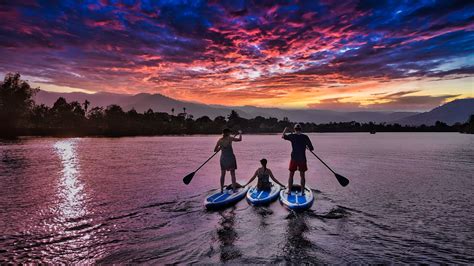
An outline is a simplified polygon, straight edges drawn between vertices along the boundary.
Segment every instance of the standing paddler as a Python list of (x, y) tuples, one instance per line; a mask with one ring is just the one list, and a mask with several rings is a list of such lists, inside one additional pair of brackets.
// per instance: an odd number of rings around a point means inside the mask
[(293, 179), (295, 171), (299, 170), (301, 179), (301, 191), (304, 195), (305, 183), (305, 173), (307, 170), (307, 164), (305, 152), (307, 147), (310, 151), (314, 150), (312, 143), (308, 136), (302, 133), (302, 129), (300, 124), (296, 124), (294, 127), (294, 133), (287, 134), (288, 129), (286, 126), (282, 134), (282, 138), (291, 142), (292, 147), (291, 158), (289, 168), (288, 193), (290, 193), (292, 189), (293, 183)]
[(223, 131), (223, 136), (218, 140), (216, 145), (214, 151), (215, 152), (221, 151), (220, 161), (221, 173), (220, 182), (221, 194), (223, 191), (226, 171), (230, 171), (233, 191), (235, 192), (237, 188), (242, 187), (236, 181), (235, 170), (237, 169), (237, 165), (236, 158), (233, 152), (232, 142), (238, 142), (242, 141), (242, 132), (239, 130), (238, 138), (234, 136), (234, 137), (230, 136), (230, 129), (226, 128)]

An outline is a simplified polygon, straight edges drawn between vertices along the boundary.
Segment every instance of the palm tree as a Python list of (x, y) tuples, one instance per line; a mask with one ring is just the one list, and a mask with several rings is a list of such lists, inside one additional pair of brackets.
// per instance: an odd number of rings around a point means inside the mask
[(90, 105), (90, 102), (86, 99), (83, 104), (85, 112), (86, 113), (87, 113), (89, 105)]
[(186, 114), (186, 107), (183, 107), (183, 113)]
[(173, 108), (171, 110), (173, 116), (174, 114), (175, 109)]

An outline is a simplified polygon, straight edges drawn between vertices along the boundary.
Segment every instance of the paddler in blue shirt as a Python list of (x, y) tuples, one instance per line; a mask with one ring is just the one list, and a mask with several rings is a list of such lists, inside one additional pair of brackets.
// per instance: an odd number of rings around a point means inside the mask
[(314, 150), (312, 143), (308, 136), (302, 133), (302, 129), (300, 124), (296, 124), (294, 127), (294, 133), (287, 134), (288, 129), (286, 126), (282, 134), (282, 138), (291, 142), (292, 147), (291, 158), (289, 168), (288, 193), (290, 193), (292, 189), (293, 183), (293, 179), (295, 171), (299, 169), (301, 180), (301, 184), (302, 194), (304, 194), (305, 184), (305, 171), (308, 171), (305, 152), (307, 147), (310, 151)]

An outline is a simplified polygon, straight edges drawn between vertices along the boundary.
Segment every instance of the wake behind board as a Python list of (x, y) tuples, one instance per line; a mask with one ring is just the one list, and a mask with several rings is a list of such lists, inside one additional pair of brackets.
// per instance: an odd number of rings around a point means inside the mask
[(273, 184), (270, 190), (260, 190), (255, 186), (251, 187), (248, 191), (246, 195), (247, 200), (250, 204), (255, 205), (263, 205), (268, 204), (272, 202), (277, 199), (281, 188), (278, 184)]
[(287, 208), (291, 210), (302, 210), (309, 209), (312, 205), (314, 201), (314, 196), (312, 191), (306, 185), (304, 195), (302, 195), (301, 190), (301, 186), (297, 185), (293, 185), (291, 193), (287, 193), (288, 189), (280, 191), (280, 200), (283, 205)]
[(225, 187), (225, 188), (222, 194), (219, 190), (219, 192), (214, 193), (206, 197), (205, 201), (204, 199), (204, 204), (207, 209), (216, 209), (226, 207), (235, 204), (245, 197), (246, 191), (247, 193), (248, 188), (244, 187), (245, 188), (238, 188), (235, 193), (231, 188)]

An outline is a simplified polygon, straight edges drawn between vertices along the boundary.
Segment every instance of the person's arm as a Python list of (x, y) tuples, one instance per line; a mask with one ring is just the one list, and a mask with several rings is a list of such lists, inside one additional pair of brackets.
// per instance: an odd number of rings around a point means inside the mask
[(217, 152), (221, 150), (221, 144), (220, 146), (221, 139), (219, 139), (216, 144), (215, 149), (214, 147), (214, 152)]
[(307, 146), (310, 151), (313, 151), (314, 149), (314, 148), (310, 139), (307, 135), (306, 137), (307, 141)]
[(271, 170), (269, 170), (269, 174), (272, 180), (278, 184), (283, 188), (286, 188), (286, 186), (280, 183), (274, 176)]
[(286, 140), (288, 140), (288, 137), (286, 133), (287, 133), (288, 129), (288, 127), (285, 127), (283, 133), (282, 134), (282, 138)]
[(242, 136), (240, 133), (238, 138), (234, 137), (232, 137), (232, 141), (237, 142), (243, 141), (242, 140)]
[(251, 178), (244, 186), (244, 187), (248, 185), (256, 178), (258, 173), (257, 174), (258, 170), (257, 170)]
[(238, 142), (242, 141), (242, 132), (240, 129), (238, 132), (239, 137), (237, 139), (235, 136), (231, 139), (233, 140), (231, 141)]

